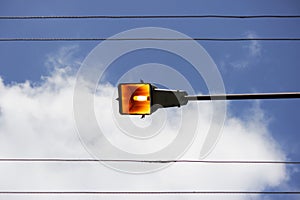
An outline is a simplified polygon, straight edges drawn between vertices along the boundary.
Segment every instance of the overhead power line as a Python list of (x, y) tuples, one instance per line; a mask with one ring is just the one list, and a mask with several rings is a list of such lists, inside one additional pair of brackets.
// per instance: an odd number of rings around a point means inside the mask
[(198, 38), (200, 37), (194, 38), (94, 38), (90, 37), (86, 38), (72, 38), (66, 37), (68, 38), (0, 38), (0, 42), (29, 41), (105, 41), (103, 40), (112, 41), (189, 41), (193, 40), (198, 41), (205, 41), (226, 42), (232, 42), (251, 41), (300, 41), (300, 38), (291, 38), (287, 37), (279, 38), (203, 38)]
[(259, 161), (241, 160), (150, 160), (118, 159), (89, 159), (81, 158), (83, 159), (62, 158), (0, 158), (0, 162), (120, 162), (125, 163), (123, 162), (132, 163), (151, 163), (155, 164), (155, 163), (159, 164), (164, 163), (201, 163), (222, 164), (288, 164), (299, 165), (300, 161), (281, 161), (267, 160), (263, 161), (263, 160)]
[(190, 18), (215, 18), (234, 19), (249, 19), (270, 18), (278, 18), (285, 19), (296, 18), (300, 18), (300, 15), (75, 15), (71, 16), (61, 15), (56, 15), (54, 16), (0, 16), (1, 21), (2, 20), (22, 20), (43, 19), (176, 19), (185, 18), (183, 19)]
[(212, 194), (216, 195), (217, 194), (221, 195), (223, 194), (244, 195), (257, 195), (261, 194), (268, 195), (299, 195), (300, 191), (0, 191), (0, 194), (13, 195), (194, 195), (198, 194), (207, 195)]

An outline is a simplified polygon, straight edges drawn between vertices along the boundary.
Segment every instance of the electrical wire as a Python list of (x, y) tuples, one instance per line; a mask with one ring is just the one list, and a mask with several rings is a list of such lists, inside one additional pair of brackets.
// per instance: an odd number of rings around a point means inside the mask
[(180, 195), (178, 194), (185, 195), (206, 194), (215, 194), (213, 195), (220, 194), (225, 194), (246, 195), (256, 195), (260, 194), (269, 195), (299, 195), (300, 191), (0, 191), (0, 194), (15, 195), (46, 195), (63, 195), (61, 194), (68, 195)]
[(222, 164), (283, 164), (300, 165), (300, 161), (276, 161), (272, 160), (268, 161), (268, 160), (263, 161), (263, 160), (259, 161), (239, 160), (145, 160), (123, 159), (87, 159), (83, 158), (79, 159), (67, 158), (0, 158), (0, 162), (114, 162), (141, 163), (173, 163), (201, 163)]
[(294, 37), (296, 38), (202, 38), (196, 37), (198, 38), (0, 38), (0, 42), (4, 42), (25, 41), (105, 41), (103, 40), (110, 41), (193, 41), (191, 40), (200, 41), (214, 41), (219, 42), (217, 41), (225, 42), (229, 42), (250, 41), (300, 41), (300, 38)]
[(215, 18), (234, 19), (248, 19), (269, 18), (285, 19), (292, 18), (300, 18), (300, 15), (78, 15), (68, 16), (64, 15), (60, 16), (58, 15), (54, 15), (56, 16), (0, 16), (1, 21), (2, 20), (19, 20), (46, 19), (177, 19), (184, 18), (182, 19), (191, 18)]

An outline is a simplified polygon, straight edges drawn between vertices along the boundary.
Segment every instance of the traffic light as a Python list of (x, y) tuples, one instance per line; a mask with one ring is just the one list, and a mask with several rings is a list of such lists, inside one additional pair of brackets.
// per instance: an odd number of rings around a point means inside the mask
[(159, 89), (155, 86), (151, 84), (147, 83), (123, 83), (118, 86), (119, 113), (125, 115), (149, 115), (156, 111), (156, 110), (160, 108), (172, 107), (179, 106), (187, 104), (188, 100), (186, 99), (187, 93), (184, 91)]

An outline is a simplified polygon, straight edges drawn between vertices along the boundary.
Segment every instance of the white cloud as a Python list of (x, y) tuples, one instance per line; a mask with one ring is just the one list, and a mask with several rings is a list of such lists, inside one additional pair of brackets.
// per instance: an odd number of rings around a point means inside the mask
[[(244, 44), (236, 55), (232, 55), (226, 54), (220, 64), (223, 68), (227, 65), (239, 70), (249, 68), (247, 67), (252, 66), (257, 63), (257, 62), (262, 56), (262, 46), (260, 42), (256, 40), (252, 40)], [(258, 36), (255, 32), (251, 31), (249, 31), (245, 33), (246, 38), (257, 38)]]
[[(265, 165), (243, 164), (236, 165), (226, 164), (188, 164), (178, 163), (154, 173), (135, 175), (118, 172), (98, 164), (84, 163), (79, 164), (53, 163), (0, 163), (0, 190), (89, 190), (116, 191), (121, 190), (125, 191), (146, 190), (211, 190), (263, 190), (268, 187), (275, 187), (287, 181), (287, 171), (284, 165)], [(21, 84), (6, 85), (0, 79), (0, 157), (65, 157), (70, 158), (89, 157), (88, 153), (84, 150), (77, 136), (72, 110), (72, 101), (75, 77), (67, 68), (56, 68), (50, 77), (45, 78), (42, 84), (32, 86), (29, 82)], [(278, 145), (269, 132), (263, 112), (259, 107), (253, 106), (251, 117), (243, 120), (229, 116), (223, 129), (223, 134), (212, 153), (205, 159), (212, 160), (284, 160), (285, 156)], [(199, 138), (208, 128), (211, 111), (209, 102), (200, 105), (201, 112), (200, 116), (201, 126), (198, 132)], [(109, 85), (101, 85), (103, 92), (97, 97), (110, 103), (115, 88)], [(198, 159), (200, 141), (196, 139), (192, 146), (183, 158)], [(237, 195), (217, 195), (223, 199), (250, 199), (255, 197)], [(217, 197), (210, 195), (189, 195), (188, 199), (214, 199)], [(186, 196), (172, 196), (164, 195), (163, 199), (186, 199)], [(111, 107), (102, 105), (100, 113), (111, 113)], [(116, 125), (107, 120), (103, 128), (113, 129)], [(5, 196), (5, 199), (26, 199), (22, 196)], [(175, 133), (173, 127), (167, 127), (165, 132)], [(80, 196), (75, 199), (90, 199), (92, 196)], [(143, 199), (156, 199), (157, 196), (143, 196)], [(39, 199), (53, 199), (53, 197), (39, 196)], [(191, 105), (189, 112), (192, 116), (195, 111)], [(55, 196), (55, 199), (66, 199), (66, 196)], [(140, 199), (141, 196), (131, 197), (131, 199)], [(122, 198), (121, 195), (111, 199)], [(103, 200), (109, 197), (104, 195)], [(69, 196), (70, 200), (76, 198)], [(28, 199), (33, 199), (29, 195)]]
[[(255, 40), (254, 40), (250, 42), (250, 44), (245, 47), (249, 50), (248, 51), (252, 57), (261, 56), (262, 51), (262, 47), (259, 41)], [(246, 37), (249, 38), (257, 38), (257, 34), (254, 32), (247, 32)]]
[(248, 67), (249, 63), (249, 61), (245, 60), (239, 60), (231, 62), (230, 63), (230, 64), (233, 68), (238, 69), (244, 69)]
[(77, 45), (68, 45), (70, 46), (65, 46), (60, 48), (57, 52), (53, 53), (49, 53), (46, 57), (47, 57), (45, 64), (46, 67), (51, 71), (56, 68), (64, 68), (72, 66), (72, 67), (77, 66), (79, 66), (81, 62), (76, 56), (79, 51), (79, 46)]

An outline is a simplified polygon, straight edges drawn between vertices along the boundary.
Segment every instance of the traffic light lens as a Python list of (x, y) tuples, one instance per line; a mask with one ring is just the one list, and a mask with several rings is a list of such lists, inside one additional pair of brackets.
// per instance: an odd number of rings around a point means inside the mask
[(119, 97), (120, 113), (123, 114), (129, 114), (134, 115), (132, 114), (141, 115), (147, 115), (151, 114), (151, 109), (150, 92), (151, 94), (150, 84), (138, 83), (140, 84), (120, 84), (119, 87)]

